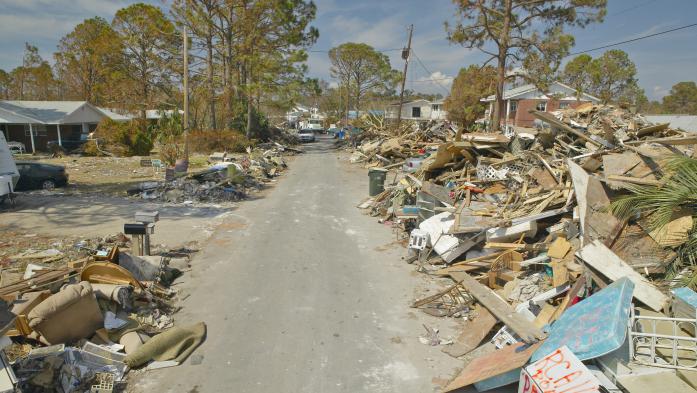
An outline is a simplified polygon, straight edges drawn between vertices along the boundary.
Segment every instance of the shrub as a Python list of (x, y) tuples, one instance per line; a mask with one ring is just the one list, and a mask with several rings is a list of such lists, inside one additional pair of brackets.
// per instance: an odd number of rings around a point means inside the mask
[(255, 141), (249, 139), (244, 135), (238, 132), (229, 130), (195, 130), (190, 133), (189, 140), (190, 150), (194, 152), (204, 153), (208, 154), (215, 151), (240, 152), (244, 152), (246, 148), (254, 146)]
[(92, 155), (99, 155), (104, 151), (119, 156), (149, 155), (150, 151), (153, 147), (153, 142), (150, 133), (144, 125), (142, 120), (134, 120), (126, 122), (117, 122), (105, 117), (98, 125), (94, 135), (99, 141), (99, 147), (95, 141), (91, 141), (84, 147), (85, 154)]

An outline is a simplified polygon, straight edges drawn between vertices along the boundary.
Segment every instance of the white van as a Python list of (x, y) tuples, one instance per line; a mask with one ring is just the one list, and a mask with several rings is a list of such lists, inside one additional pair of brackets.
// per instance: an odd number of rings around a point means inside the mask
[(8, 195), (14, 192), (14, 188), (19, 178), (19, 173), (16, 166), (13, 155), (7, 143), (3, 132), (0, 132), (0, 203), (3, 202)]
[(299, 127), (300, 130), (311, 130), (315, 132), (317, 132), (324, 133), (323, 122), (321, 119), (310, 118), (312, 119), (305, 120), (300, 122)]

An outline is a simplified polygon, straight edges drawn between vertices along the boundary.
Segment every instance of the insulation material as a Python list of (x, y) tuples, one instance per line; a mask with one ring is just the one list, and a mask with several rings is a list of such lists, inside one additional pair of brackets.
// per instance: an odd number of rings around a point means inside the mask
[(447, 262), (450, 262), (471, 248), (471, 243), (467, 242), (461, 243), (459, 239), (455, 236), (447, 234), (451, 229), (455, 221), (455, 216), (451, 213), (447, 212), (443, 212), (425, 220), (419, 226), (420, 229), (428, 233), (430, 240), (430, 244), (438, 255)]

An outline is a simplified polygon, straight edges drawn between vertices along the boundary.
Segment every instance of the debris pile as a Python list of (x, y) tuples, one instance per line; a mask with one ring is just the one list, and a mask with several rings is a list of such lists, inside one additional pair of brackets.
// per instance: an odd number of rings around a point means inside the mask
[(124, 385), (127, 372), (134, 368), (151, 369), (176, 366), (186, 359), (205, 338), (206, 324), (181, 325), (175, 322), (177, 291), (169, 286), (187, 268), (193, 249), (164, 250), (153, 256), (138, 256), (131, 250), (132, 240), (122, 234), (105, 238), (85, 240), (66, 246), (53, 243), (53, 248), (38, 250), (40, 244), (34, 236), (35, 248), (17, 254), (15, 249), (23, 246), (19, 240), (6, 243), (13, 254), (3, 253), (3, 271), (24, 269), (23, 276), (4, 275), (0, 290), (2, 309), (0, 313), (0, 328), (4, 336), (0, 358), (3, 380), (23, 392), (59, 391), (64, 392), (112, 392)]
[[(408, 239), (407, 261), (419, 271), (448, 282), (443, 290), (412, 304), (433, 316), (463, 319), (462, 334), (442, 351), (467, 360), (465, 369), (444, 390), (449, 391), (473, 384), (481, 392), (520, 381), (526, 392), (546, 382), (539, 380), (540, 361), (557, 354), (575, 366), (574, 383), (591, 389), (627, 389), (657, 378), (691, 390), (697, 388), (697, 339), (695, 335), (697, 298), (697, 229), (694, 197), (697, 187), (696, 134), (670, 128), (668, 124), (651, 124), (642, 116), (616, 107), (589, 104), (552, 113), (530, 111), (537, 120), (537, 128), (509, 127), (504, 133), (462, 132), (443, 122), (409, 133), (389, 136), (381, 129), (368, 130), (350, 160), (371, 167), (371, 196), (358, 207), (398, 229), (402, 239)], [(605, 375), (615, 375), (611, 382)]]
[(272, 142), (259, 145), (255, 149), (248, 148), (245, 155), (235, 156), (224, 153), (214, 153), (209, 158), (210, 167), (194, 173), (179, 177), (172, 175), (170, 179), (163, 182), (145, 182), (128, 191), (128, 195), (135, 195), (141, 198), (176, 203), (211, 202), (215, 203), (236, 201), (244, 199), (250, 190), (260, 190), (264, 188), (264, 184), (269, 182), (287, 168), (283, 155), (297, 153), (302, 151)]

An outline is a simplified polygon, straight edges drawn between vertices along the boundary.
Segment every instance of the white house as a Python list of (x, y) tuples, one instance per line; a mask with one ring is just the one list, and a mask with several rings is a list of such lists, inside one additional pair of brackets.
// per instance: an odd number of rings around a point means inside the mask
[[(447, 112), (443, 109), (444, 99), (432, 101), (421, 99), (410, 101), (402, 103), (401, 119), (420, 122), (425, 122), (433, 120), (447, 120)], [(386, 108), (385, 115), (386, 119), (392, 119), (396, 120), (398, 117), (399, 103), (393, 103)]]

